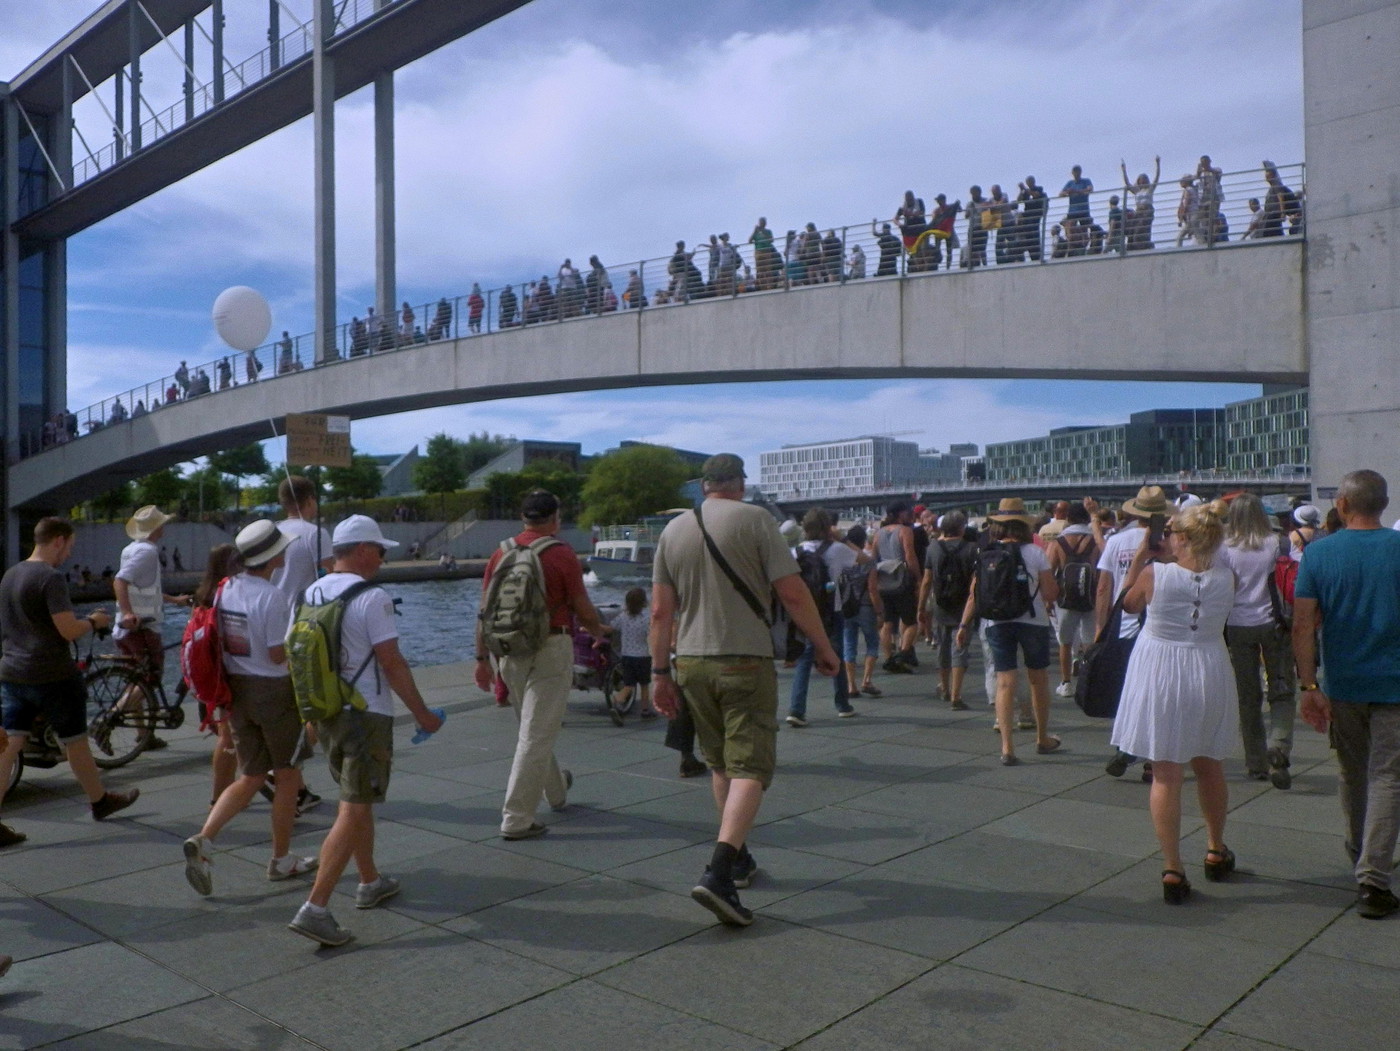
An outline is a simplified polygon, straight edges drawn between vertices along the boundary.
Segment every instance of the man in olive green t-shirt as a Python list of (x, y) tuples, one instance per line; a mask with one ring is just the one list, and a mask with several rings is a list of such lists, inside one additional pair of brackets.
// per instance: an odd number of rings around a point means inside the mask
[[(741, 502), (745, 491), (743, 461), (733, 454), (719, 454), (706, 461), (701, 475), (705, 498), (695, 513), (677, 516), (663, 530), (655, 554), (650, 642), (655, 707), (674, 719), (682, 693), (695, 723), (699, 744), (711, 771), (720, 824), (715, 853), (691, 896), (729, 926), (747, 926), (754, 918), (738, 899), (737, 888), (749, 886), (757, 867), (745, 843), (776, 765), (777, 691), (768, 611), (774, 594), (815, 647), (817, 669), (827, 677), (843, 668), (827, 637), (821, 618), (774, 519), (764, 509)], [(737, 580), (732, 580), (705, 541), (706, 532)], [(676, 641), (675, 681), (671, 677), (670, 654), (673, 629)]]

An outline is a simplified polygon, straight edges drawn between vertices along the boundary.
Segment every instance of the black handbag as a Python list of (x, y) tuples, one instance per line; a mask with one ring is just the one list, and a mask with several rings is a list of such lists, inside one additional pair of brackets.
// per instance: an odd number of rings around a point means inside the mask
[(1137, 637), (1121, 638), (1120, 632), (1126, 588), (1117, 599), (1104, 627), (1091, 646), (1086, 649), (1080, 661), (1075, 693), (1075, 701), (1085, 715), (1094, 718), (1113, 718), (1117, 712), (1130, 657)]

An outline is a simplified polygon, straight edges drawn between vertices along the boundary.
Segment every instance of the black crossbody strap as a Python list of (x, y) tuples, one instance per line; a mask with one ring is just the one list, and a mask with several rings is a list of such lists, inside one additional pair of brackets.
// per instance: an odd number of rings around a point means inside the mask
[(695, 516), (707, 548), (719, 567), (755, 614), (768, 628), (772, 629), (772, 623), (758, 599), (726, 560), (704, 525), (701, 507), (697, 506), (695, 510)]

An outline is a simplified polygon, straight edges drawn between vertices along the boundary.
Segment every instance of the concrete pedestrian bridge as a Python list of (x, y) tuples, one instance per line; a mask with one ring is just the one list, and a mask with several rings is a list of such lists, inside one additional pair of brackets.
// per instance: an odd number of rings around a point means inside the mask
[(35, 509), (70, 507), (119, 483), (192, 458), (280, 433), (287, 413), (324, 412), (360, 419), (431, 407), (580, 390), (771, 380), (877, 378), (1010, 378), (1308, 382), (1303, 303), (1303, 242), (1280, 239), (1198, 250), (1092, 257), (1035, 265), (824, 285), (583, 318), (430, 343), (328, 364), (172, 404), (14, 463), (9, 472), (10, 507)]

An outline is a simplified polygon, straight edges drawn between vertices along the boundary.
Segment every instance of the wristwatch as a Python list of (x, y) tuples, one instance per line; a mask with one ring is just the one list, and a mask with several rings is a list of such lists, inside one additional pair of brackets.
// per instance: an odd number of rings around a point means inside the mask
[(478, 662), (484, 662), (489, 660), (489, 655), (482, 654), (478, 654), (474, 659)]
[(670, 677), (671, 673), (671, 668), (668, 666), (659, 668), (655, 667), (651, 668), (651, 675), (658, 676)]
[(1309, 684), (1302, 684), (1300, 689), (1304, 692), (1312, 692), (1320, 690), (1320, 685), (1316, 682)]

